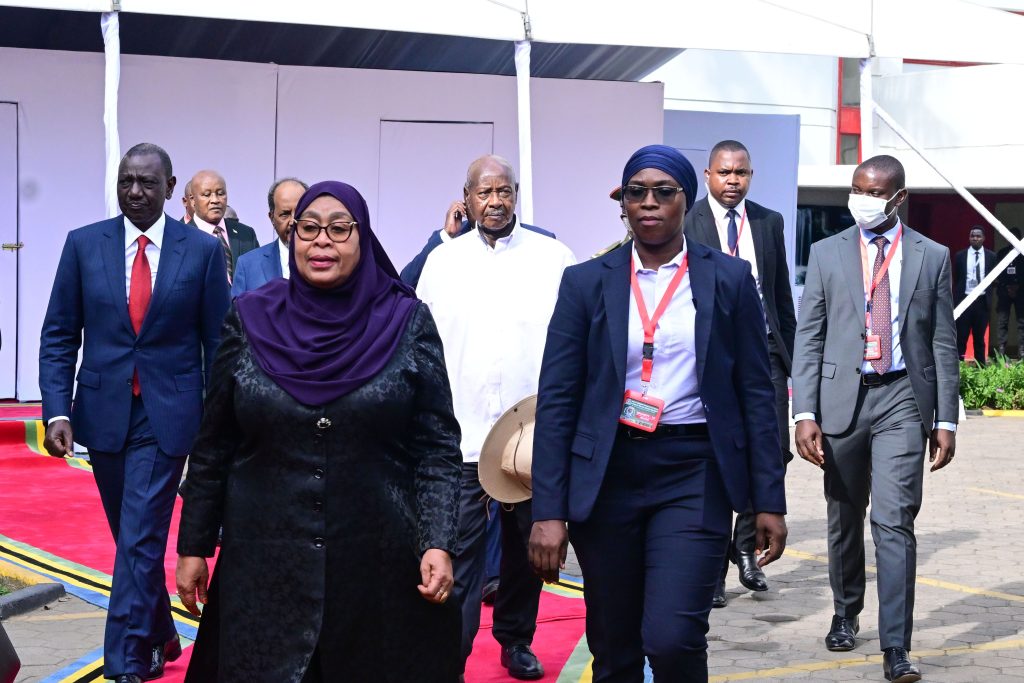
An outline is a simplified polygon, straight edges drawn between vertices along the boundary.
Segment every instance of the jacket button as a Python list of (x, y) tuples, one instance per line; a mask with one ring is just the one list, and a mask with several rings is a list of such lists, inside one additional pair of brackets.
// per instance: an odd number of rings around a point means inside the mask
[(330, 419), (326, 417), (322, 417), (316, 422), (316, 427), (321, 430), (325, 430), (331, 427), (332, 423)]
[(137, 345), (133, 347), (133, 349), (135, 352), (139, 352), (141, 349), (141, 347)]
[(322, 537), (317, 537), (313, 539), (313, 544), (315, 548), (322, 549), (325, 545), (325, 541)]
[(323, 505), (321, 501), (316, 501), (313, 505), (313, 511), (318, 512), (322, 511)]
[(324, 470), (320, 468), (316, 468), (318, 469), (315, 469), (313, 475), (315, 479), (322, 479), (324, 475)]

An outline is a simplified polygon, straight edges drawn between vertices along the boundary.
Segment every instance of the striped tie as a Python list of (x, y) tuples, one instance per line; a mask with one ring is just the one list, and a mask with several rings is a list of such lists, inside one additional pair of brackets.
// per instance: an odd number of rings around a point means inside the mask
[(224, 229), (219, 225), (214, 227), (213, 233), (219, 240), (224, 251), (226, 264), (228, 283), (231, 284), (233, 279), (233, 262), (231, 249)]

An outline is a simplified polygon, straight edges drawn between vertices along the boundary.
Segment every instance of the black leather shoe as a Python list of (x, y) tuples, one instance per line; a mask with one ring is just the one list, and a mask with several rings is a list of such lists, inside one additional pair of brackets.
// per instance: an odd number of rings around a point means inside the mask
[(712, 606), (715, 608), (725, 608), (728, 604), (728, 600), (725, 591), (725, 579), (724, 575), (720, 577), (715, 589)]
[(542, 678), (544, 674), (543, 667), (528, 645), (518, 644), (502, 648), (500, 661), (501, 665), (507, 669), (511, 677), (521, 680), (534, 680)]
[(921, 680), (920, 672), (909, 659), (909, 655), (906, 649), (897, 647), (884, 649), (883, 662), (883, 672), (886, 680), (896, 683), (913, 683)]
[(829, 633), (825, 636), (825, 645), (828, 650), (842, 652), (853, 650), (856, 646), (856, 635), (859, 630), (859, 621), (857, 617), (850, 618), (846, 618), (834, 615)]
[(485, 583), (482, 590), (482, 602), (487, 605), (492, 605), (494, 604), (499, 587), (499, 579), (493, 579)]
[(769, 590), (765, 575), (757, 563), (756, 555), (753, 551), (747, 552), (740, 551), (736, 553), (736, 562), (738, 570), (740, 583), (749, 590), (757, 592), (761, 592)]
[(165, 662), (177, 660), (182, 655), (182, 650), (178, 636), (176, 635), (162, 645), (157, 645), (152, 648), (150, 668), (143, 680), (149, 681), (163, 676), (164, 670)]
[(141, 683), (142, 679), (138, 675), (132, 674), (123, 674), (115, 677), (114, 679), (114, 683)]

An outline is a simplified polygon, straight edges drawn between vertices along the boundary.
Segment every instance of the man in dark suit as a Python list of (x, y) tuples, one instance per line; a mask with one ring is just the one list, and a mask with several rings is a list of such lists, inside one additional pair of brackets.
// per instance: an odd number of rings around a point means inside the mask
[[(1024, 347), (1024, 292), (1020, 286), (1024, 281), (1024, 255), (1018, 254), (997, 278), (997, 323), (996, 334), (997, 348), (1000, 354), (1005, 356), (1010, 314), (1010, 308), (1014, 309), (1017, 320), (1018, 359), (1023, 356), (1022, 351)], [(997, 253), (996, 264), (1000, 263), (1014, 247), (1006, 246)], [(1019, 241), (1022, 232), (1017, 228), (1011, 228), (1011, 232)]]
[[(121, 683), (134, 683), (162, 676), (164, 661), (178, 658), (181, 649), (171, 616), (163, 563), (174, 500), (186, 458), (202, 417), (204, 387), (219, 341), (220, 327), (229, 302), (224, 255), (216, 240), (163, 214), (164, 202), (172, 196), (175, 180), (167, 153), (153, 144), (138, 144), (127, 152), (119, 167), (117, 191), (122, 215), (69, 232), (61, 257), (42, 329), (39, 366), (46, 450), (56, 458), (71, 454), (75, 440), (87, 447), (99, 492), (117, 548), (104, 642), (104, 675)], [(82, 358), (76, 381), (75, 368), (84, 335)]]
[[(970, 247), (957, 253), (954, 264), (955, 273), (954, 302), (957, 306), (976, 288), (983, 278), (995, 268), (997, 262), (995, 252), (984, 247), (985, 235), (983, 228), (975, 225), (969, 235)], [(974, 357), (977, 363), (984, 364), (986, 359), (986, 351), (985, 336), (988, 329), (993, 288), (989, 288), (974, 300), (962, 313), (956, 323), (959, 358), (963, 360), (966, 352), (968, 336), (973, 336)]]
[(192, 222), (192, 211), (193, 197), (191, 187), (191, 180), (185, 184), (182, 197), (183, 211), (181, 222), (187, 224)]
[[(466, 206), (473, 207), (472, 202), (454, 201), (446, 214), (444, 227), (440, 230), (436, 230), (431, 234), (421, 252), (402, 269), (400, 276), (403, 281), (411, 286), (416, 287), (424, 266), (429, 255), (438, 246), (470, 231), (476, 228), (479, 217), (472, 216)], [(521, 223), (523, 228), (555, 239), (555, 234), (537, 226)], [(513, 225), (518, 221), (518, 217), (513, 215)]]
[(225, 217), (228, 206), (228, 198), (226, 180), (216, 171), (204, 170), (197, 173), (191, 180), (193, 200), (193, 224), (201, 230), (219, 239), (225, 254), (228, 282), (232, 281), (239, 256), (259, 247), (255, 231), (250, 227), (234, 219)]
[(878, 631), (886, 679), (905, 683), (920, 680), (920, 673), (910, 660), (917, 555), (914, 522), (922, 504), (923, 462), (927, 441), (934, 472), (953, 460), (958, 409), (959, 379), (948, 250), (902, 224), (896, 211), (907, 199), (904, 168), (897, 159), (883, 154), (867, 160), (854, 171), (849, 206), (857, 225), (812, 245), (798, 326), (793, 369), (793, 408), (797, 424), (795, 441), (800, 456), (824, 470), (824, 487), (827, 504), (829, 572), (835, 613), (824, 645), (833, 652), (854, 649), (865, 595), (864, 517), (870, 499), (871, 530), (875, 548), (879, 606)]
[(282, 277), (289, 278), (288, 246), (295, 207), (308, 186), (302, 181), (295, 178), (286, 178), (275, 181), (268, 192), (269, 217), (277, 237), (269, 243), (241, 256), (238, 260), (233, 279), (231, 293), (234, 298), (243, 292), (259, 288), (270, 280)]
[[(705, 176), (709, 195), (697, 201), (685, 219), (685, 233), (688, 238), (743, 259), (749, 263), (764, 307), (776, 411), (783, 460), (788, 463), (792, 458), (789, 448), (789, 400), (788, 381), (791, 371), (796, 319), (790, 284), (782, 215), (746, 199), (753, 173), (749, 151), (742, 143), (734, 140), (723, 140), (711, 149)], [(738, 566), (740, 583), (749, 590), (764, 591), (769, 587), (755, 555), (756, 520), (750, 511), (737, 514), (729, 559)], [(726, 607), (725, 578), (728, 566), (726, 562), (715, 596), (715, 607)]]

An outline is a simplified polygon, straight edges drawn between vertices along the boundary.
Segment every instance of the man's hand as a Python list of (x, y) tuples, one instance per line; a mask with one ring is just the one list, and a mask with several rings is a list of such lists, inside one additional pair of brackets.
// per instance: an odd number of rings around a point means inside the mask
[(48, 454), (54, 457), (63, 458), (66, 456), (74, 457), (73, 446), (73, 437), (72, 428), (70, 422), (64, 419), (55, 421), (47, 426), (44, 439), (44, 447)]
[(815, 420), (807, 419), (797, 422), (795, 433), (795, 440), (799, 455), (804, 459), (820, 468), (824, 468), (823, 436), (820, 427)]
[(447, 552), (436, 547), (425, 551), (420, 563), (421, 583), (417, 587), (422, 597), (429, 602), (439, 604), (443, 603), (449, 598), (454, 582), (452, 560)]
[(932, 464), (930, 471), (934, 472), (950, 464), (953, 459), (956, 447), (955, 440), (955, 432), (944, 429), (937, 428), (932, 430), (929, 441), (929, 460)]
[(457, 237), (462, 227), (462, 219), (467, 216), (466, 207), (462, 201), (456, 201), (451, 204), (446, 214), (444, 226), (444, 231), (451, 237)]
[(788, 535), (788, 530), (783, 515), (774, 513), (757, 513), (756, 518), (756, 537), (755, 552), (759, 555), (758, 566), (763, 567), (780, 558), (784, 552)]
[(179, 556), (176, 569), (176, 575), (177, 593), (184, 607), (192, 614), (196, 616), (202, 616), (196, 602), (206, 605), (208, 599), (207, 592), (209, 581), (209, 574), (207, 561), (205, 557), (185, 556)]
[(566, 522), (561, 520), (546, 520), (533, 523), (529, 544), (529, 560), (535, 571), (545, 582), (554, 583), (559, 580), (559, 571), (564, 568), (568, 545), (568, 536)]

